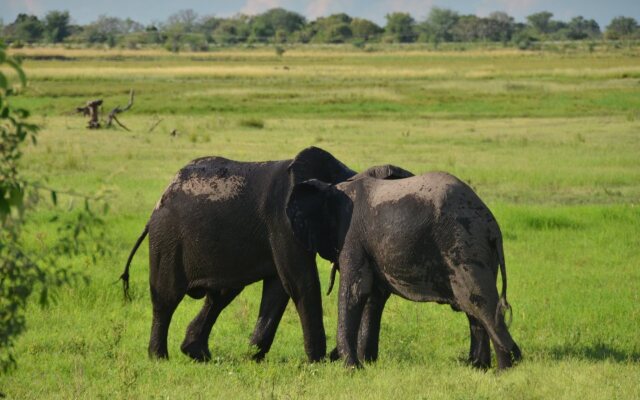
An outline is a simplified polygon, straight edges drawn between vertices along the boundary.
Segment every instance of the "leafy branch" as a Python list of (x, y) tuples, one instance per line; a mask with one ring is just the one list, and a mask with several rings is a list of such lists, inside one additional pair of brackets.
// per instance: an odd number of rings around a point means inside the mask
[[(32, 295), (36, 294), (39, 304), (43, 307), (49, 304), (53, 289), (80, 281), (88, 282), (88, 278), (84, 273), (72, 270), (72, 259), (83, 254), (91, 254), (93, 262), (106, 253), (103, 215), (107, 212), (107, 202), (100, 196), (88, 196), (69, 191), (61, 192), (37, 183), (28, 182), (20, 173), (20, 161), (23, 155), (23, 149), (28, 143), (37, 144), (38, 125), (28, 123), (29, 111), (11, 106), (10, 99), (19, 93), (4, 73), (0, 70), (0, 372), (6, 372), (17, 365), (13, 349), (16, 339), (26, 328), (25, 310)], [(60, 194), (84, 200), (84, 207), (62, 214), (58, 213), (50, 222), (58, 224), (55, 238), (51, 241), (42, 241), (39, 248), (25, 239), (24, 228), (28, 214), (43, 196), (47, 193), (55, 207)], [(19, 80), (19, 87), (25, 87), (27, 82), (26, 76), (18, 61), (7, 55), (4, 46), (0, 41), (0, 66), (7, 65), (15, 72)], [(94, 212), (91, 207), (91, 202), (104, 202), (102, 214)]]

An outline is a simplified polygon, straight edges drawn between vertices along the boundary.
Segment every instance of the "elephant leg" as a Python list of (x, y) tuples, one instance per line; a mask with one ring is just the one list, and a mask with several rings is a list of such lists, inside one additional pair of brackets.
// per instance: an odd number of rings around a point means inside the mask
[[(185, 278), (176, 272), (183, 270), (181, 264), (181, 253), (177, 246), (172, 254), (161, 254), (152, 250), (150, 253), (150, 287), (152, 306), (152, 325), (148, 351), (150, 357), (155, 358), (168, 358), (167, 340), (169, 327), (173, 313), (185, 295), (187, 290), (187, 286)], [(150, 243), (150, 248), (153, 248)]]
[[(364, 362), (374, 362), (378, 359), (379, 337), (382, 315), (386, 302), (390, 296), (390, 292), (380, 287), (375, 287), (367, 301), (364, 307), (358, 333), (357, 348), (358, 358)], [(341, 359), (337, 346), (330, 353), (329, 358), (332, 362)]]
[(481, 319), (491, 339), (496, 355), (499, 370), (511, 367), (514, 363), (519, 361), (523, 358), (520, 349), (512, 338), (502, 317), (499, 321), (495, 321), (495, 318), (486, 318)]
[(391, 293), (379, 285), (374, 285), (372, 292), (368, 299), (364, 308), (363, 315), (360, 324), (358, 336), (358, 358), (364, 362), (373, 362), (377, 360), (378, 356), (379, 335), (380, 331), (382, 314), (385, 305)]
[(213, 326), (219, 315), (222, 311), (244, 288), (238, 289), (224, 289), (208, 293), (206, 297), (204, 305), (198, 315), (192, 320), (187, 329), (184, 341), (181, 346), (181, 351), (193, 359), (199, 361), (207, 361), (211, 359), (211, 354), (208, 347), (208, 339)]
[(322, 360), (326, 354), (326, 338), (323, 321), (322, 301), (318, 273), (314, 255), (298, 248), (287, 248), (282, 251), (274, 252), (274, 258), (280, 279), (284, 288), (294, 303), (302, 325), (305, 351), (310, 362), (316, 362)]
[(337, 337), (339, 354), (344, 360), (346, 366), (355, 367), (361, 367), (357, 352), (358, 338), (358, 334), (364, 308), (372, 289), (373, 274), (366, 262), (362, 261), (362, 257), (353, 257), (345, 256), (346, 260), (340, 259), (341, 268), (338, 313), (338, 330)]
[(149, 356), (153, 358), (168, 358), (167, 340), (169, 327), (172, 316), (181, 298), (170, 302), (159, 299), (158, 296), (152, 296), (153, 308), (153, 316), (150, 340), (148, 350)]
[[(465, 282), (463, 283), (452, 284), (452, 288), (459, 307), (466, 313), (470, 315), (480, 322), (492, 342), (497, 358), (499, 370), (511, 367), (515, 361), (521, 360), (521, 354), (520, 350), (508, 331), (503, 316), (496, 316), (496, 312), (499, 299), (497, 291), (495, 287), (495, 277), (488, 277), (476, 276), (468, 276), (463, 279), (458, 279), (457, 282)], [(477, 288), (483, 288), (479, 293)], [(466, 270), (472, 270), (470, 267)]]
[(276, 331), (289, 300), (289, 296), (284, 289), (278, 277), (267, 278), (263, 282), (263, 290), (258, 319), (249, 344), (257, 346), (258, 352), (251, 357), (257, 361), (263, 360), (267, 352), (269, 351), (275, 337)]
[(480, 322), (470, 314), (466, 313), (467, 317), (469, 321), (471, 342), (468, 362), (474, 367), (482, 369), (486, 369), (490, 367), (491, 363), (491, 352), (489, 337), (486, 331)]

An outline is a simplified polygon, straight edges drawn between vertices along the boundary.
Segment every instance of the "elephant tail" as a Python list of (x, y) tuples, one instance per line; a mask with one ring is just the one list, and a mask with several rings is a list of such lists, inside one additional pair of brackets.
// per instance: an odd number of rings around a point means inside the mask
[(330, 285), (327, 291), (326, 295), (329, 295), (331, 292), (333, 288), (335, 281), (336, 271), (339, 269), (338, 264), (337, 262), (332, 264), (332, 268), (330, 276)]
[(507, 300), (507, 281), (506, 266), (504, 254), (502, 237), (499, 233), (494, 242), (501, 273), (502, 281), (502, 289), (495, 316), (496, 322), (498, 322), (500, 318), (505, 318), (506, 314), (509, 314), (507, 325), (510, 325), (512, 318), (512, 309)]
[(129, 293), (129, 270), (132, 259), (140, 245), (144, 239), (147, 235), (149, 230), (147, 224), (139, 237), (130, 253), (123, 273), (120, 278), (123, 282), (123, 289), (124, 293), (125, 301), (131, 301), (131, 297)]

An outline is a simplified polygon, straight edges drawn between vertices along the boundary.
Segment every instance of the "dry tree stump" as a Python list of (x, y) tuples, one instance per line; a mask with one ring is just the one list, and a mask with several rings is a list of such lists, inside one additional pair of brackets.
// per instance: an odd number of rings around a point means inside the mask
[(99, 114), (99, 110), (103, 102), (102, 98), (96, 100), (88, 101), (84, 107), (77, 107), (75, 111), (83, 113), (84, 116), (89, 116), (88, 129), (96, 129), (100, 128)]
[[(97, 100), (88, 101), (85, 106), (76, 108), (76, 112), (82, 113), (85, 116), (89, 116), (89, 120), (87, 128), (92, 129), (98, 129), (102, 127), (99, 115), (101, 107), (103, 103), (103, 99), (95, 99)], [(134, 96), (134, 91), (131, 90), (128, 104), (123, 107), (119, 106), (115, 108), (108, 114), (105, 126), (108, 128), (112, 127), (114, 121), (125, 130), (130, 131), (118, 118), (117, 115), (127, 111), (133, 106)]]

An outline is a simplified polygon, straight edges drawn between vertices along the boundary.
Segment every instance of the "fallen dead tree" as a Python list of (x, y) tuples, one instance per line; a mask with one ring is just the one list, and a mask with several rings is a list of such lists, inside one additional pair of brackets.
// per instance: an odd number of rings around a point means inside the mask
[[(76, 112), (81, 113), (85, 116), (89, 116), (89, 120), (87, 128), (92, 129), (98, 129), (102, 127), (101, 121), (99, 116), (103, 100), (101, 99), (95, 99), (97, 100), (88, 101), (85, 106), (76, 108)], [(119, 106), (115, 108), (107, 115), (107, 119), (104, 125), (108, 128), (112, 127), (114, 121), (125, 130), (130, 131), (118, 118), (117, 115), (128, 111), (133, 106), (134, 96), (134, 91), (131, 90), (128, 104), (123, 107)]]

